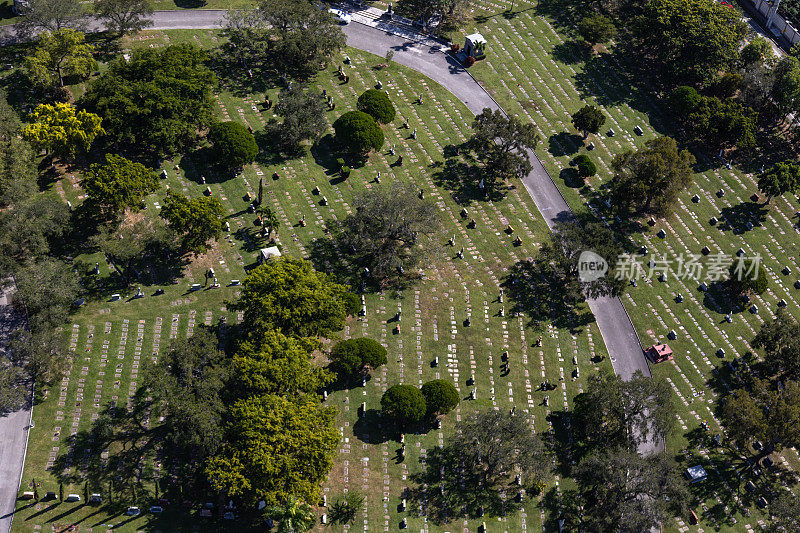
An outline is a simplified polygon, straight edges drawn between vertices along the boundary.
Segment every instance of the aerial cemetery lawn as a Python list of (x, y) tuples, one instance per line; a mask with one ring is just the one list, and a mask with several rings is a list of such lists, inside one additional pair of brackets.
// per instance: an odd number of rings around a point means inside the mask
[[(569, 410), (571, 398), (583, 390), (587, 377), (611, 365), (595, 324), (532, 329), (526, 315), (516, 315), (500, 288), (514, 263), (532, 256), (548, 234), (546, 225), (519, 182), (511, 181), (505, 197), (489, 202), (460, 191), (459, 204), (439, 174), (446, 147), (463, 143), (471, 134), (472, 114), (447, 91), (410, 70), (357, 50), (347, 49), (311, 82), (311, 90), (331, 96), (336, 108), (327, 114), (329, 122), (355, 107), (359, 94), (381, 82), (398, 111), (395, 119), (382, 127), (386, 140), (383, 148), (343, 177), (328, 137), (299, 159), (260, 158), (233, 177), (210, 175), (195, 152), (164, 162), (159, 191), (146, 197), (140, 216), (157, 216), (168, 190), (194, 197), (210, 196), (222, 201), (230, 229), (206, 252), (177, 265), (179, 273), (161, 271), (158, 266), (140, 272), (129, 287), (121, 288), (113, 267), (100, 252), (73, 258), (86, 290), (85, 305), (74, 312), (62, 333), (72, 355), (72, 365), (60, 384), (38, 391), (22, 489), (31, 491), (34, 480), (39, 493), (104, 494), (102, 505), (21, 501), (14, 523), (15, 531), (36, 531), (75, 524), (81, 529), (158, 530), (214, 530), (232, 527), (215, 512), (213, 521), (198, 516), (204, 501), (189, 500), (185, 507), (153, 486), (135, 502), (108, 502), (106, 486), (96, 486), (91, 478), (59, 485), (59, 473), (72, 474), (83, 459), (80, 448), (66, 454), (109, 405), (124, 407), (137, 389), (140, 366), (167, 350), (171, 340), (189, 337), (201, 327), (238, 323), (243, 315), (228, 310), (249, 270), (257, 265), (258, 250), (271, 245), (261, 234), (249, 206), (263, 182), (263, 200), (279, 218), (273, 236), (283, 256), (310, 258), (327, 238), (326, 226), (352, 212), (352, 198), (361, 191), (408, 182), (435, 205), (444, 226), (436, 239), (441, 247), (421, 278), (404, 288), (365, 293), (365, 316), (350, 317), (339, 338), (370, 337), (387, 347), (388, 361), (365, 383), (330, 389), (325, 404), (337, 407), (341, 440), (334, 468), (323, 488), (328, 505), (352, 491), (366, 498), (351, 527), (396, 530), (402, 522), (410, 529), (447, 530), (454, 525), (427, 521), (402, 505), (403, 495), (429, 451), (444, 443), (456, 422), (477, 409), (522, 410), (531, 414), (536, 433), (550, 429), (549, 412)], [(442, 419), (441, 427), (412, 426), (403, 437), (379, 417), (381, 394), (395, 383), (419, 385), (435, 378), (453, 382), (462, 402)], [(215, 95), (218, 119), (242, 122), (258, 133), (274, 115), (264, 102), (277, 99), (277, 89), (252, 92), (224, 79)], [(521, 531), (555, 519), (541, 502), (557, 485), (552, 477), (540, 493), (526, 496), (519, 509), (501, 518), (458, 519), (472, 531), (485, 521), (490, 530)], [(223, 41), (214, 31), (145, 32), (123, 41), (123, 50), (189, 42), (211, 50)], [(86, 199), (79, 174), (68, 172), (52, 184), (53, 191), (76, 208)], [(172, 499), (161, 516), (145, 512), (162, 497)], [(345, 84), (336, 73), (342, 61), (350, 80)], [(140, 506), (142, 516), (126, 516), (126, 507)], [(552, 390), (540, 391), (541, 382), (550, 381)], [(158, 463), (141, 466), (157, 474)], [(328, 511), (321, 506), (314, 509), (320, 517)], [(338, 339), (330, 338), (324, 342), (327, 349)]]

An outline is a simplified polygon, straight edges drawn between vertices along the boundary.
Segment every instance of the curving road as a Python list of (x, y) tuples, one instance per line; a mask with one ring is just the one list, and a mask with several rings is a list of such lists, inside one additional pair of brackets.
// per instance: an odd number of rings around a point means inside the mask
[[(470, 73), (433, 43), (415, 40), (391, 33), (367, 23), (352, 23), (343, 27), (349, 46), (382, 56), (391, 48), (394, 52), (393, 61), (417, 71), (440, 84), (458, 98), (476, 115), (485, 108), (501, 109), (499, 105)], [(588, 300), (609, 353), (615, 373), (628, 380), (638, 369), (646, 376), (651, 376), (640, 342), (624, 306), (619, 298), (600, 298)], [(521, 180), (549, 227), (553, 228), (554, 223), (574, 216), (554, 182), (534, 153), (530, 153), (534, 168), (531, 173)], [(4, 466), (0, 473), (0, 479), (10, 475), (17, 476), (6, 484), (0, 480), (0, 533), (9, 531), (26, 447), (21, 443), (0, 447), (0, 461)], [(218, 29), (224, 21), (224, 10), (185, 10), (181, 11), (158, 11), (154, 13), (152, 29)], [(14, 26), (6, 26), (0, 32), (0, 45), (20, 40)], [(3, 437), (2, 426), (18, 428), (24, 416), (18, 418), (0, 418), (0, 441)], [(648, 443), (639, 450), (645, 453), (663, 448), (663, 443)], [(95, 30), (102, 29), (102, 25), (93, 20), (88, 27)]]

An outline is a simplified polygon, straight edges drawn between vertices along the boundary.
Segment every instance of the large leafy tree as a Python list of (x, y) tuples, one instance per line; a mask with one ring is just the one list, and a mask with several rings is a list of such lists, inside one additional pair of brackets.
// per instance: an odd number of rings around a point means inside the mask
[(0, 357), (0, 416), (8, 412), (18, 409), (23, 405), (27, 395), (25, 384), (27, 377), (24, 371), (20, 366), (13, 364), (10, 360), (5, 357)]
[(394, 120), (396, 113), (394, 106), (386, 92), (378, 89), (369, 89), (360, 95), (357, 101), (357, 107), (359, 111), (362, 111), (372, 116), (378, 123), (387, 124)]
[[(93, 481), (113, 483), (114, 493), (129, 500), (146, 495), (147, 485), (152, 486), (154, 472), (146, 467), (157, 455), (162, 465), (162, 482), (173, 479), (178, 480), (180, 492), (187, 495), (200, 494), (208, 488), (205, 468), (208, 458), (217, 454), (225, 438), (226, 407), (224, 398), (225, 386), (230, 370), (227, 357), (219, 350), (217, 337), (204, 328), (200, 328), (188, 339), (176, 339), (160, 354), (158, 363), (145, 362), (140, 373), (140, 385), (131, 400), (129, 408), (112, 404), (102, 411), (89, 432), (78, 434), (72, 449), (82, 456), (77, 473), (70, 467), (70, 473), (88, 475)], [(108, 460), (101, 457), (104, 451), (108, 452)]]
[(426, 382), (421, 386), (421, 390), (426, 402), (427, 416), (434, 416), (447, 413), (456, 407), (460, 401), (458, 391), (450, 381), (439, 379)]
[(107, 154), (104, 163), (93, 163), (85, 174), (82, 185), (87, 194), (89, 201), (106, 217), (115, 217), (119, 215), (126, 209), (138, 210), (144, 206), (144, 198), (149, 194), (157, 190), (159, 186), (159, 181), (155, 173), (143, 165), (129, 160), (119, 155)]
[(309, 396), (286, 397), (266, 394), (237, 401), (230, 410), (227, 423), (226, 442), (220, 453), (209, 461), (207, 475), (213, 488), (253, 504), (262, 499), (269, 505), (278, 505), (293, 496), (309, 501), (317, 501), (321, 494), (320, 483), (324, 481), (333, 464), (340, 438), (336, 423), (336, 410), (331, 407), (324, 407)]
[(48, 258), (27, 265), (17, 270), (14, 276), (17, 288), (15, 298), (24, 304), (29, 317), (32, 331), (59, 326), (66, 320), (68, 311), (79, 294), (80, 288), (77, 277), (73, 272), (69, 265), (56, 259)]
[(395, 421), (402, 427), (406, 426), (412, 423), (418, 422), (424, 418), (427, 412), (427, 407), (425, 397), (417, 386), (402, 384), (397, 384), (386, 390), (380, 400), (382, 415)]
[(97, 246), (119, 275), (122, 283), (126, 285), (132, 282), (137, 272), (144, 270), (156, 264), (163, 265), (180, 265), (177, 243), (174, 233), (165, 226), (164, 222), (157, 218), (143, 217), (132, 222), (126, 222), (119, 226), (114, 222), (102, 226), (96, 235), (92, 236), (90, 241), (93, 245)]
[(282, 90), (275, 106), (275, 113), (282, 118), (282, 122), (275, 121), (268, 124), (267, 129), (280, 151), (294, 156), (302, 151), (301, 143), (306, 140), (315, 141), (328, 129), (328, 123), (325, 117), (326, 110), (324, 100), (317, 95), (299, 85), (294, 85), (289, 89)]
[(275, 330), (265, 332), (261, 335), (252, 336), (250, 340), (242, 344), (233, 359), (233, 386), (240, 397), (259, 396), (265, 394), (291, 395), (299, 393), (315, 393), (333, 380), (333, 374), (326, 369), (314, 365), (312, 361), (312, 352), (319, 348), (319, 341), (313, 338), (289, 337)]
[(214, 154), (218, 163), (230, 171), (240, 169), (245, 165), (250, 163), (255, 159), (259, 152), (254, 135), (243, 125), (237, 122), (227, 121), (214, 124), (210, 127), (207, 138), (211, 143)]
[(343, 329), (346, 316), (345, 295), (347, 291), (345, 286), (333, 282), (331, 276), (314, 270), (309, 262), (299, 258), (283, 257), (272, 259), (251, 271), (243, 283), (240, 299), (231, 305), (232, 309), (244, 311), (243, 328), (251, 337), (278, 327), (285, 335), (311, 336), (328, 335)]
[(403, 15), (413, 20), (427, 21), (436, 15), (441, 15), (441, 20), (439, 26), (433, 29), (436, 31), (445, 31), (453, 29), (459, 29), (470, 17), (470, 4), (468, 0), (400, 0), (397, 4), (397, 11)]
[(347, 377), (366, 373), (387, 363), (387, 349), (378, 342), (372, 339), (364, 337), (343, 340), (337, 343), (331, 350), (329, 357), (331, 370), (340, 376)]
[[(10, 134), (4, 138), (0, 133), (0, 204), (5, 206), (15, 204), (30, 198), (38, 189), (36, 180), (37, 172), (35, 156), (30, 144), (15, 134)], [(4, 118), (0, 113), (0, 123)]]
[(367, 276), (382, 286), (392, 281), (405, 279), (414, 269), (424, 267), (438, 246), (434, 239), (438, 234), (441, 227), (438, 209), (432, 202), (419, 198), (418, 192), (409, 185), (396, 182), (387, 187), (372, 188), (356, 196), (353, 203), (354, 211), (339, 223), (334, 230), (340, 249), (353, 265), (366, 270)]
[(616, 29), (611, 19), (603, 15), (593, 14), (582, 19), (578, 24), (577, 28), (580, 35), (586, 42), (591, 44), (606, 43), (615, 36)]
[(63, 222), (69, 219), (70, 214), (67, 206), (59, 197), (35, 194), (13, 204), (13, 209), (0, 210), (0, 245), (4, 251), (0, 258), (0, 267), (7, 272), (25, 264), (43, 259), (51, 250), (51, 243), (63, 236), (70, 228)]
[(443, 447), (429, 451), (424, 471), (412, 476), (411, 499), (425, 506), (421, 508), (428, 518), (436, 523), (452, 521), (454, 513), (465, 512), (467, 516), (500, 516), (520, 506), (515, 496), (521, 487), (534, 494), (539, 493), (550, 473), (552, 457), (547, 445), (540, 435), (533, 432), (529, 416), (518, 411), (510, 414), (506, 411), (487, 409), (465, 416), (457, 425)]
[(116, 31), (121, 35), (129, 33), (135, 33), (153, 25), (153, 21), (149, 18), (153, 15), (153, 9), (149, 0), (95, 0), (94, 5), (95, 11), (100, 19), (105, 21), (106, 25), (109, 30)]
[(797, 58), (787, 55), (782, 58), (777, 64), (773, 70), (773, 83), (771, 93), (772, 99), (783, 115), (797, 110), (800, 105), (800, 62)]
[(794, 193), (800, 186), (800, 163), (792, 160), (779, 162), (759, 174), (758, 179), (758, 185), (760, 190), (767, 196), (766, 203), (769, 203), (774, 196), (780, 196), (788, 192)]
[(69, 76), (76, 76), (84, 79), (97, 69), (97, 63), (93, 56), (94, 47), (85, 42), (85, 33), (71, 29), (64, 29), (53, 32), (46, 32), (42, 34), (31, 54), (25, 58), (25, 68), (30, 78), (37, 84), (45, 87), (64, 86), (64, 77)]
[(642, 457), (634, 451), (623, 448), (610, 448), (588, 456), (573, 470), (578, 487), (575, 493), (569, 492), (565, 494), (564, 524), (566, 529), (578, 531), (649, 531), (671, 517), (682, 513), (689, 500), (689, 494), (677, 463), (664, 453)]
[(674, 425), (675, 409), (672, 399), (672, 392), (668, 383), (662, 380), (649, 378), (637, 371), (631, 379), (626, 382), (614, 374), (594, 375), (590, 377), (585, 391), (575, 398), (575, 431), (578, 443), (585, 450), (623, 447), (633, 451), (645, 441), (660, 441), (665, 439)]
[(336, 140), (348, 151), (357, 156), (364, 156), (373, 150), (379, 150), (384, 145), (384, 135), (379, 125), (371, 115), (361, 111), (349, 111), (340, 116), (333, 124)]
[(597, 133), (605, 122), (606, 118), (601, 109), (595, 106), (590, 105), (586, 105), (572, 115), (572, 122), (576, 129), (584, 133), (583, 134), (585, 139), (589, 133)]
[(753, 347), (762, 350), (767, 364), (771, 366), (774, 371), (795, 380), (800, 379), (800, 326), (785, 309), (779, 308), (774, 319), (764, 322), (752, 342)]
[(308, 0), (260, 0), (259, 5), (260, 12), (269, 29), (267, 33), (267, 54), (264, 59), (270, 62), (277, 73), (305, 79), (318, 70), (320, 65), (345, 45), (346, 40), (341, 29), (327, 10), (322, 9)]
[(679, 195), (691, 182), (695, 157), (687, 150), (679, 150), (676, 141), (669, 137), (660, 137), (647, 141), (643, 147), (635, 151), (627, 151), (614, 157), (611, 166), (615, 173), (611, 183), (610, 194), (614, 210), (626, 216), (654, 213), (659, 216), (665, 216), (671, 212)]
[(218, 238), (222, 230), (222, 221), (225, 211), (220, 201), (211, 197), (201, 197), (191, 198), (170, 192), (165, 199), (160, 214), (167, 222), (170, 228), (181, 236), (182, 246), (186, 250), (198, 253), (205, 251), (209, 240)]
[(78, 110), (75, 106), (65, 103), (40, 104), (29, 117), (32, 122), (21, 129), (22, 137), (35, 148), (66, 159), (74, 159), (78, 155), (87, 151), (96, 137), (105, 132), (101, 126), (102, 118), (94, 113), (83, 110)]
[[(569, 324), (581, 314), (580, 304), (588, 297), (619, 296), (624, 290), (627, 283), (613, 274), (619, 255), (624, 251), (615, 241), (613, 232), (601, 224), (592, 221), (582, 225), (575, 221), (558, 224), (549, 240), (543, 244), (534, 260), (524, 260), (511, 267), (504, 284), (517, 310), (527, 312), (534, 322), (554, 321)], [(589, 250), (595, 252), (607, 262), (608, 270), (604, 276), (594, 280), (579, 277), (579, 263), (582, 252)]]
[(532, 168), (528, 151), (534, 149), (540, 140), (534, 125), (523, 123), (515, 117), (507, 117), (502, 111), (485, 108), (473, 121), (473, 134), (468, 143), (470, 151), (482, 165), (481, 177), (488, 197), (492, 197), (498, 186), (513, 178), (520, 178), (528, 174)]
[(737, 62), (740, 43), (746, 34), (746, 26), (736, 10), (722, 4), (700, 0), (649, 0), (641, 6), (632, 24), (633, 33), (638, 41), (643, 55), (656, 61), (656, 65), (667, 75), (670, 81), (710, 82), (719, 72)]
[(9, 346), (9, 350), (15, 363), (24, 368), (26, 373), (37, 385), (48, 386), (60, 381), (65, 372), (69, 367), (70, 362), (66, 353), (63, 348), (63, 340), (53, 328), (45, 327), (33, 331), (26, 329), (19, 330), (15, 333)]
[(749, 149), (755, 147), (755, 134), (757, 126), (757, 113), (752, 109), (730, 98), (722, 100), (716, 97), (703, 97), (697, 107), (687, 118), (688, 124), (693, 127), (696, 135), (713, 147), (718, 148), (735, 147), (741, 149)]
[(83, 100), (85, 106), (103, 116), (105, 128), (111, 140), (125, 147), (147, 152), (157, 156), (182, 152), (193, 146), (202, 131), (214, 122), (214, 106), (212, 91), (217, 78), (206, 65), (209, 53), (192, 44), (179, 44), (157, 49), (140, 49), (133, 52), (129, 61), (120, 58), (110, 63), (107, 71), (90, 83)]
[(741, 450), (745, 450), (747, 445), (757, 440), (762, 443), (758, 459), (787, 447), (796, 447), (800, 445), (800, 386), (794, 380), (788, 380), (780, 387), (767, 381), (753, 377), (750, 381), (749, 387), (736, 390), (726, 397), (721, 409), (722, 421), (726, 428), (728, 436), (732, 438)]
[(54, 32), (68, 28), (79, 29), (84, 26), (84, 17), (86, 13), (79, 0), (26, 0), (24, 10), (24, 16), (20, 24), (22, 29), (28, 32), (46, 31)]

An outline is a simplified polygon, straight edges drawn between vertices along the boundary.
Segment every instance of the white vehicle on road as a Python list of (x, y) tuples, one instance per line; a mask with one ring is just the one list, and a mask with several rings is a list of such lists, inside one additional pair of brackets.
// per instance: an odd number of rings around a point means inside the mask
[(338, 9), (331, 8), (329, 11), (334, 17), (337, 22), (341, 24), (349, 24), (351, 21), (351, 17), (349, 13), (345, 11)]

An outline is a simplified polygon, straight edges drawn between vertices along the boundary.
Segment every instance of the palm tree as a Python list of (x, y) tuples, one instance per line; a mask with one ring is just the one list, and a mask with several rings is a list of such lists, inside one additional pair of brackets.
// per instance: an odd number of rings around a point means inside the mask
[(295, 496), (290, 496), (286, 502), (281, 506), (276, 506), (270, 507), (265, 510), (266, 515), (280, 522), (276, 533), (304, 533), (310, 530), (316, 524), (316, 518), (310, 505)]

